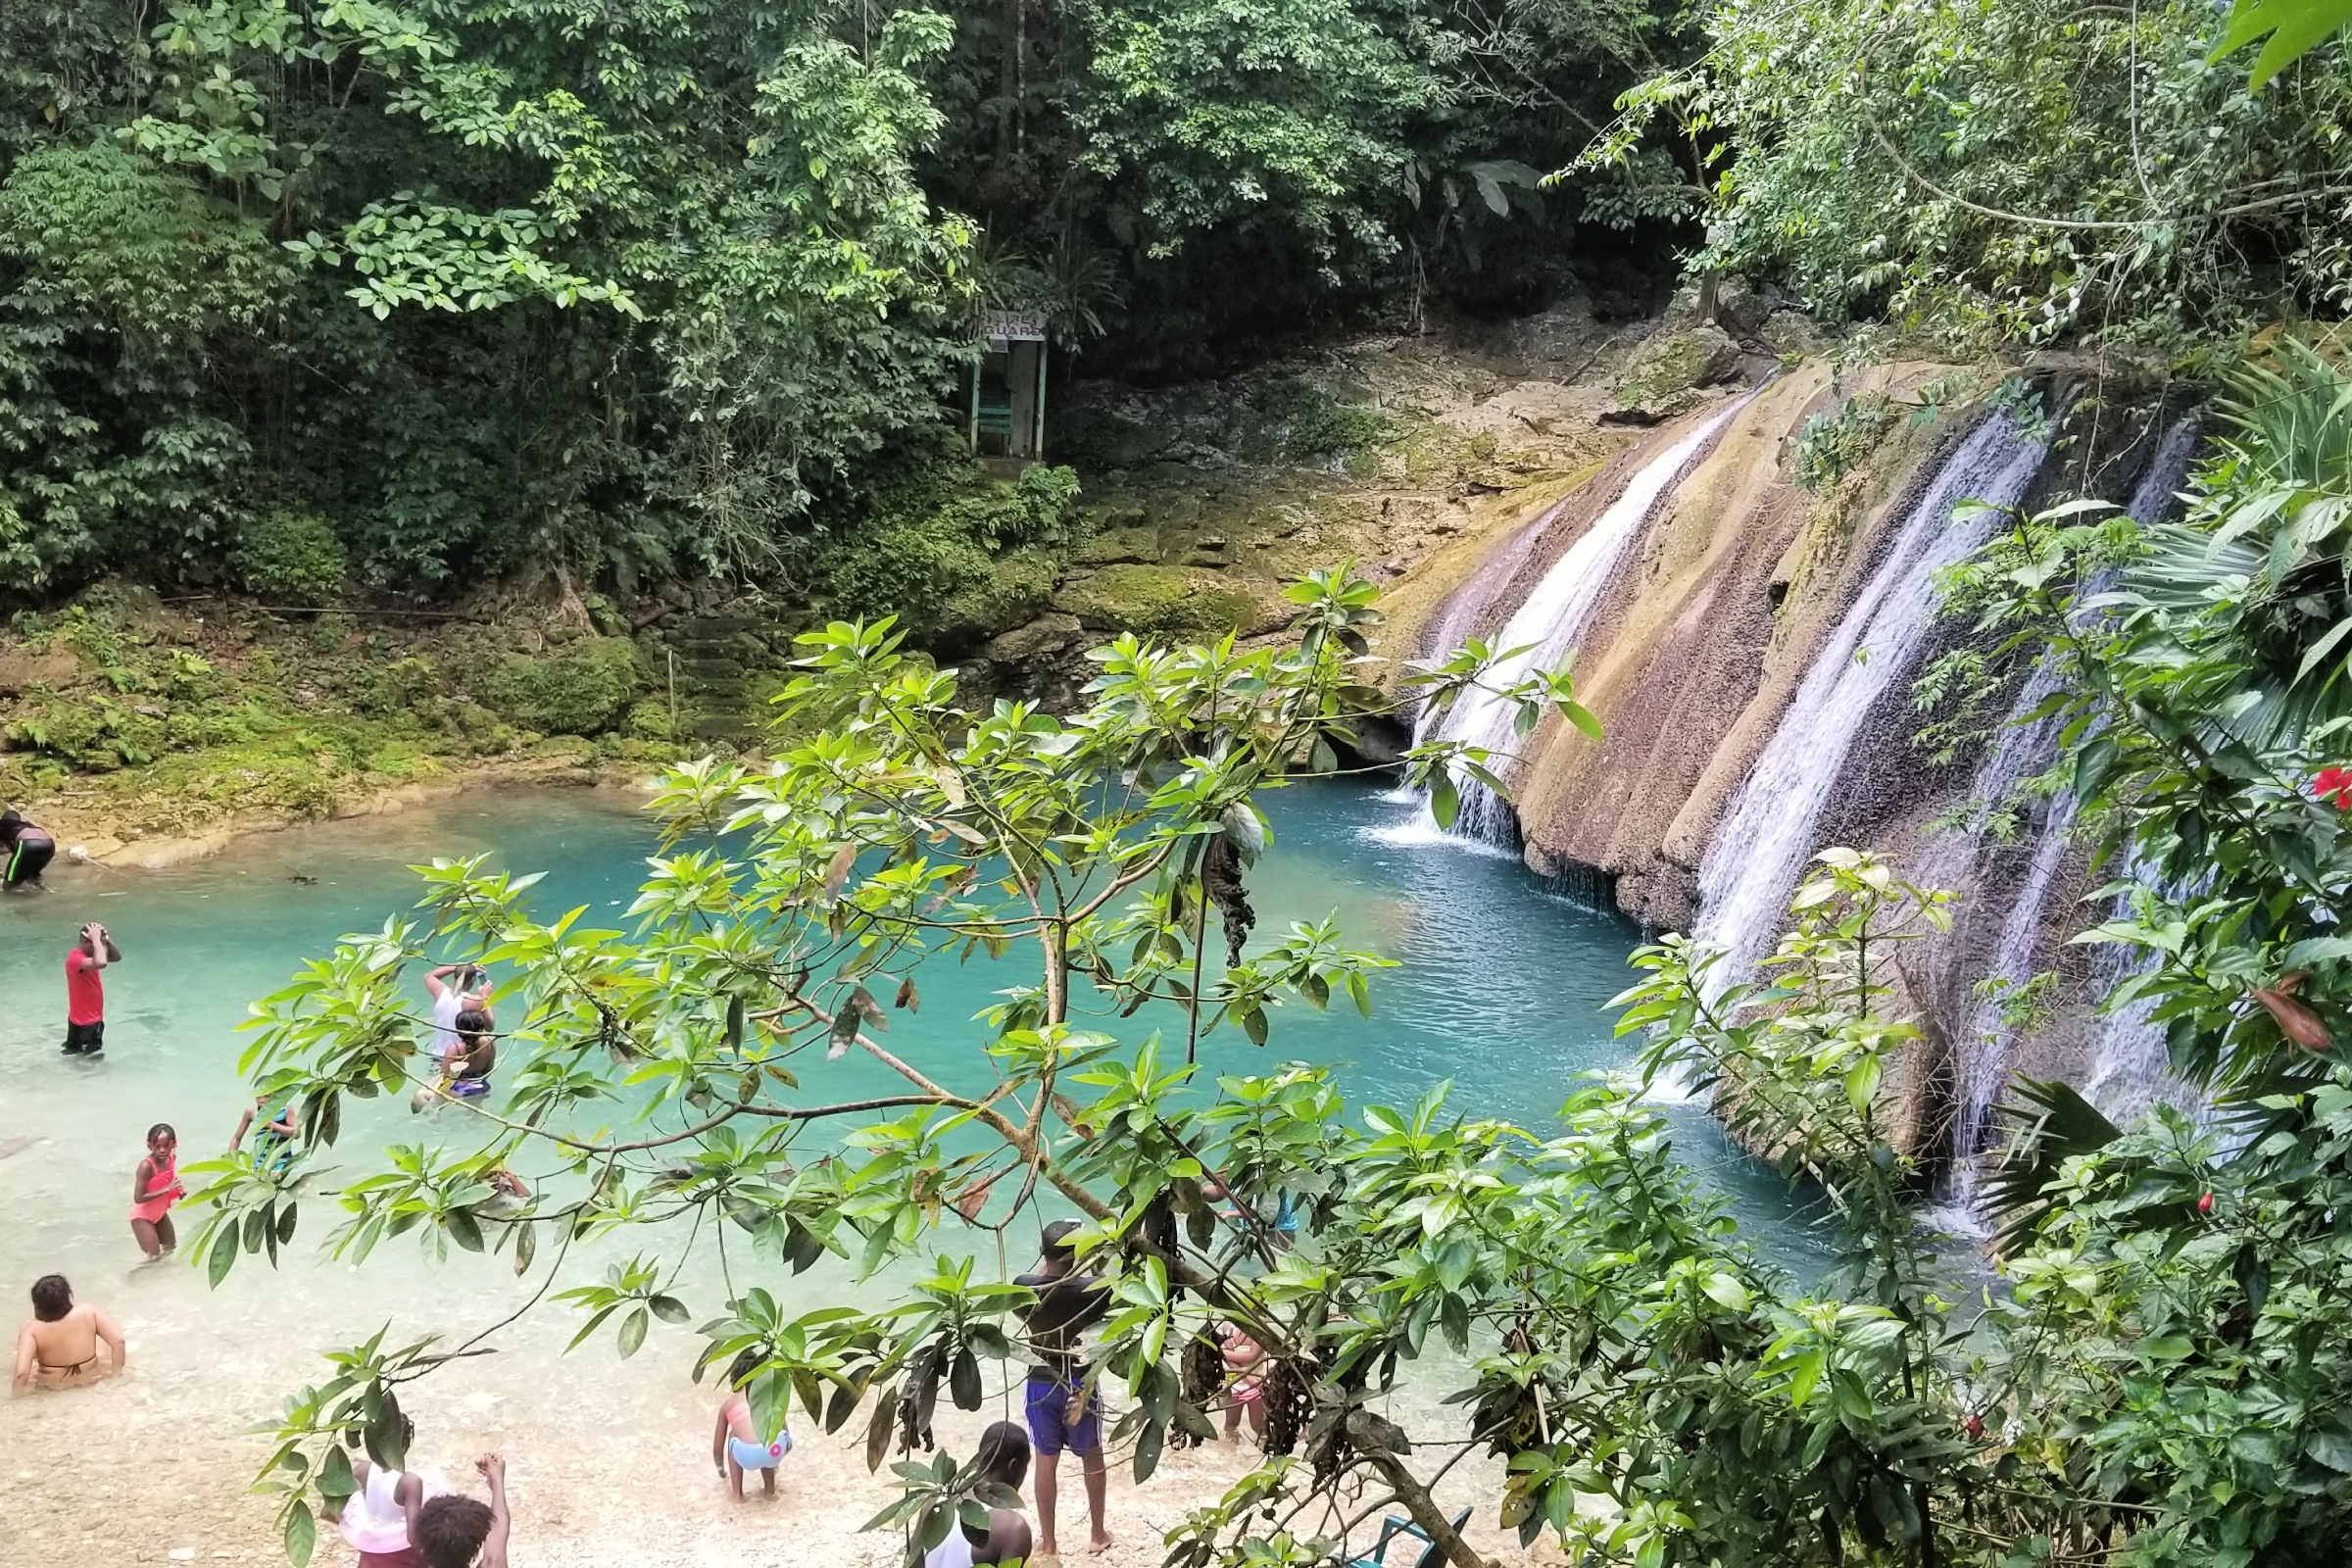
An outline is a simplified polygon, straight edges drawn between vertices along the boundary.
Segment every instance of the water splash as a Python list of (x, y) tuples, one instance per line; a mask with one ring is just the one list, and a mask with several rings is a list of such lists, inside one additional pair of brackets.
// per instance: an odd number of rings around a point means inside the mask
[(2044, 447), (2024, 437), (2006, 416), (1994, 415), (1977, 428), (1943, 465), (1897, 530), (1885, 559), (1821, 650), (1708, 846), (1700, 867), (1697, 936), (1727, 952), (1716, 972), (1727, 983), (1740, 976), (1768, 947), (1803, 865), (1817, 850), (1814, 830), (1871, 708), (1905, 676), (1934, 620), (1934, 579), (1980, 545), (1989, 525), (1984, 516), (1955, 523), (1954, 504), (1972, 498), (2002, 506), (2017, 502), (2042, 462)]
[[(1734, 415), (1755, 396), (1751, 392), (1700, 422), (1632, 474), (1621, 493), (1548, 568), (1493, 638), (1494, 648), (1523, 651), (1493, 665), (1484, 684), (1503, 688), (1555, 666), (1576, 643), (1624, 553), (1666, 494)], [(1519, 738), (1514, 733), (1515, 706), (1481, 689), (1465, 692), (1436, 725), (1437, 738), (1469, 743), (1495, 754), (1489, 766), (1509, 780), (1522, 771), (1513, 755)], [(1474, 780), (1462, 782), (1455, 832), (1516, 850), (1518, 823), (1508, 803)], [(1422, 810), (1434, 830), (1436, 821), (1425, 801)], [(1530, 545), (1542, 528), (1527, 534)]]

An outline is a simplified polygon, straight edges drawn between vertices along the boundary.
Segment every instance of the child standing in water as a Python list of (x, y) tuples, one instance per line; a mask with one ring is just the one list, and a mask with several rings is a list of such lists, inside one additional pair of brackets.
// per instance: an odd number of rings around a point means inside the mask
[(734, 1500), (743, 1501), (745, 1471), (756, 1470), (761, 1473), (763, 1494), (774, 1496), (776, 1469), (793, 1445), (789, 1431), (781, 1428), (770, 1438), (763, 1439), (755, 1426), (748, 1392), (743, 1385), (765, 1358), (755, 1348), (741, 1352), (728, 1370), (729, 1395), (718, 1412), (712, 1446), (714, 1467), (728, 1479)]
[(176, 1132), (168, 1124), (156, 1124), (147, 1135), (148, 1154), (139, 1163), (134, 1173), (133, 1201), (130, 1213), (131, 1228), (149, 1261), (157, 1260), (176, 1247), (176, 1236), (168, 1210), (185, 1193), (175, 1174)]
[(69, 953), (66, 963), (69, 1003), (69, 1025), (62, 1051), (70, 1054), (96, 1054), (104, 1050), (104, 997), (100, 970), (122, 958), (121, 951), (103, 925), (93, 922), (82, 927), (74, 947)]

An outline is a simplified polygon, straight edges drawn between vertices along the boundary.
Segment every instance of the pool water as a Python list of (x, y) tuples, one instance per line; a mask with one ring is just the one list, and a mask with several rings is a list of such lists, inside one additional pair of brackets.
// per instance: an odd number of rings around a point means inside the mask
[[(133, 1171), (151, 1122), (174, 1124), (184, 1164), (223, 1149), (247, 1101), (234, 1069), (249, 1001), (282, 984), (302, 959), (415, 905), (418, 886), (407, 866), (432, 857), (491, 852), (505, 868), (547, 872), (531, 899), (542, 919), (584, 906), (583, 924), (620, 924), (656, 837), (633, 797), (573, 791), (479, 794), (432, 810), (254, 838), (197, 865), (151, 874), (61, 865), (51, 894), (0, 904), (0, 1298), (19, 1311), (32, 1277), (59, 1270), (125, 1322), (136, 1376), (100, 1395), (172, 1441), (225, 1448), (185, 1462), (186, 1507), (248, 1547), (254, 1503), (218, 1496), (251, 1465), (251, 1440), (225, 1440), (270, 1413), (292, 1387), (322, 1375), (316, 1351), (392, 1325), (395, 1335), (470, 1332), (512, 1312), (526, 1290), (503, 1260), (466, 1257), (430, 1267), (406, 1239), (386, 1243), (362, 1270), (329, 1262), (315, 1251), (333, 1216), (314, 1201), (282, 1270), (246, 1258), (218, 1293), (187, 1266), (141, 1266), (125, 1221)], [(1260, 942), (1337, 911), (1348, 941), (1400, 961), (1374, 981), (1374, 1017), (1284, 1005), (1262, 1050), (1229, 1027), (1205, 1037), (1201, 1058), (1210, 1071), (1256, 1070), (1286, 1058), (1334, 1062), (1351, 1102), (1412, 1102), (1437, 1079), (1452, 1080), (1451, 1107), (1542, 1128), (1585, 1070), (1630, 1060), (1603, 1004), (1626, 984), (1636, 929), (1550, 894), (1517, 862), (1391, 832), (1405, 809), (1365, 786), (1316, 782), (1266, 795), (1274, 849), (1250, 877)], [(632, 1430), (708, 1432), (703, 1397), (683, 1378), (699, 1343), (688, 1330), (662, 1329), (617, 1372), (609, 1346), (562, 1358), (571, 1314), (543, 1306), (463, 1378), (419, 1385), (418, 1401), (469, 1441), (524, 1443), (532, 1429), (564, 1428), (580, 1385), (595, 1383), (595, 1432), (565, 1431), (579, 1455), (629, 1463)], [(929, 1065), (970, 1061), (980, 1031), (970, 1017), (1000, 987), (1029, 980), (1026, 959), (996, 964), (936, 960), (920, 972), (920, 1012), (893, 1014), (890, 1047)], [(1778, 1256), (1801, 1261), (1805, 1235), (1784, 1194), (1740, 1160), (1701, 1110), (1675, 1106), (1684, 1152), (1730, 1192), (1746, 1227)], [(63, 1056), (64, 956), (81, 921), (105, 921), (125, 955), (106, 975), (109, 1049), (95, 1060)], [(390, 1102), (348, 1108), (339, 1164), (350, 1168), (387, 1141), (468, 1137), (456, 1112), (419, 1120)], [(105, 1517), (110, 1479), (26, 1538), (37, 1544), (87, 1526), (91, 1549), (145, 1544), (132, 1524)], [(904, 1086), (858, 1053), (808, 1074), (808, 1093), (849, 1098)], [(47, 1441), (75, 1442), (64, 1399), (40, 1399), (40, 1419), (0, 1440), (0, 1474)], [(628, 1513), (551, 1494), (541, 1509), (570, 1508), (580, 1529), (630, 1529)], [(797, 1287), (808, 1304), (856, 1289), (845, 1271), (821, 1268)], [(570, 1258), (567, 1283), (618, 1256), (626, 1238)]]

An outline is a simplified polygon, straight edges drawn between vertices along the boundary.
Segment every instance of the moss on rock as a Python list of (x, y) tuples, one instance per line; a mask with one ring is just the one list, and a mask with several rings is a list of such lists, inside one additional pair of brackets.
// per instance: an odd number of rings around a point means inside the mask
[(1736, 372), (1740, 349), (1723, 329), (1710, 323), (1700, 323), (1653, 340), (1637, 353), (1618, 383), (1617, 396), (1622, 406), (1667, 416), (1699, 388), (1719, 384)]
[(1215, 572), (1161, 565), (1127, 564), (1108, 566), (1067, 582), (1054, 600), (1054, 608), (1073, 615), (1088, 629), (1158, 633), (1175, 632), (1220, 632), (1248, 628), (1261, 618), (1255, 597), (1220, 579)]
[(511, 654), (492, 662), (473, 685), (481, 701), (527, 728), (553, 734), (595, 736), (617, 725), (643, 685), (634, 643), (615, 637), (587, 637), (573, 644), (559, 657), (548, 661)]

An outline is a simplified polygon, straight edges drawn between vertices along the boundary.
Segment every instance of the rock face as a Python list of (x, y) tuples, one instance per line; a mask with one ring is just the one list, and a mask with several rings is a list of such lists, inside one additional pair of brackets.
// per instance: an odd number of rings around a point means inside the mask
[[(2120, 502), (2153, 472), (2162, 490), (2162, 410), (2126, 410), (2085, 419), (2059, 466), (2015, 430), (1973, 435), (1992, 411), (1974, 408), (1951, 367), (1885, 365), (1838, 380), (1818, 364), (1792, 368), (1723, 416), (1731, 392), (1690, 389), (1690, 411), (1646, 434), (1583, 482), (1538, 497), (1435, 554), (1397, 585), (1379, 651), (1395, 662), (1428, 656), (1468, 636), (1493, 637), (1545, 577), (1585, 535), (1654, 463), (1701, 430), (1716, 430), (1671, 481), (1592, 593), (1575, 628), (1577, 695), (1605, 728), (1598, 743), (1548, 717), (1505, 763), (1524, 858), (1539, 873), (1611, 887), (1622, 912), (1652, 929), (1694, 929), (1700, 910), (1698, 871), (1733, 804), (1816, 665), (1829, 677), (1873, 654), (1861, 631), (1890, 638), (1892, 670), (1807, 773), (1825, 782), (1807, 843), (1878, 850), (1916, 879), (1962, 895), (1952, 931), (1907, 957), (1904, 978), (1925, 1038), (1901, 1070), (1910, 1147), (1939, 1159), (1973, 1153), (1955, 1116), (2010, 1068), (2082, 1080), (2090, 1047), (2091, 963), (2065, 939), (2094, 920), (2078, 906), (2088, 858), (2051, 811), (2030, 816), (2017, 844), (1943, 823), (1987, 789), (1988, 750), (1938, 762), (1920, 750), (1910, 683), (1931, 659), (1967, 641), (1965, 623), (1934, 620), (1926, 600), (1864, 598), (1865, 584), (1925, 579), (1926, 564), (1959, 553), (1947, 503), (1988, 473), (1981, 454), (1992, 453), (2029, 507), (2059, 484)], [(1807, 491), (1794, 475), (1824, 467), (1798, 462), (1809, 420), (1852, 407), (1856, 395), (1943, 412), (1872, 423), (1841, 475)], [(2060, 975), (2054, 1023), (2020, 1038), (1971, 988), (1996, 970), (2016, 980), (2040, 969)], [(1858, 605), (1904, 604), (1902, 637)], [(1979, 453), (1931, 489), (1965, 439)], [(2000, 796), (2048, 764), (2046, 758), (1988, 792)], [(2050, 386), (2049, 406), (2077, 406), (2068, 387)], [(1992, 693), (1996, 714), (2016, 696)]]
[[(1612, 578), (1584, 632), (1576, 667), (1579, 697), (1602, 718), (1607, 738), (1595, 746), (1549, 720), (1526, 742), (1527, 764), (1513, 785), (1528, 863), (1547, 875), (1593, 867), (1616, 879), (1618, 903), (1628, 915), (1652, 927), (1686, 926), (1694, 912), (1694, 872), (1708, 834), (1870, 559), (1872, 547), (1923, 460), (1949, 441), (1951, 424), (1902, 435), (1827, 496), (1810, 496), (1784, 477), (1782, 457), (1809, 416), (1833, 400), (1829, 370), (1811, 366), (1783, 376), (1748, 403), (1670, 491)], [(1532, 579), (1557, 559), (1642, 465), (1728, 395), (1716, 392), (1696, 412), (1650, 434), (1544, 513), (1534, 541), (1464, 635), (1492, 635)], [(1452, 587), (1483, 570), (1505, 525), (1422, 568), (1450, 578), (1443, 593), (1401, 594), (1382, 650), (1397, 658), (1432, 629)], [(1882, 367), (1840, 385), (1837, 395), (1918, 384), (1938, 367)]]
[(1720, 325), (1701, 321), (1654, 339), (1636, 354), (1618, 382), (1619, 415), (1628, 422), (1653, 424), (1691, 410), (1703, 402), (1702, 389), (1723, 384), (1737, 374), (1741, 357), (1740, 347)]

